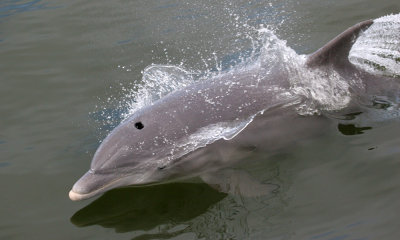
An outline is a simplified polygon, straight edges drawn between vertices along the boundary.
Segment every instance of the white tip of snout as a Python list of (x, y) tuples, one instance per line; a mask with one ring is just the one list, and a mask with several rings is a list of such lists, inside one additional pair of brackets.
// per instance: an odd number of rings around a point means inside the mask
[(78, 201), (88, 199), (100, 194), (106, 191), (104, 190), (106, 189), (98, 189), (98, 190), (91, 192), (83, 194), (78, 193), (72, 190), (70, 190), (69, 194), (69, 198), (73, 201)]
[(83, 195), (75, 192), (72, 190), (70, 190), (69, 194), (69, 198), (73, 201), (78, 201), (84, 199)]

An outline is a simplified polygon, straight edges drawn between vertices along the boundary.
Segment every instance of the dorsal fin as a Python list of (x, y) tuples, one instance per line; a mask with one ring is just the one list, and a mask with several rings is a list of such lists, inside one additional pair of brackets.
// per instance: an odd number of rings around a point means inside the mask
[(373, 20), (366, 20), (355, 25), (349, 28), (345, 31), (330, 41), (328, 43), (308, 57), (306, 64), (308, 67), (312, 67), (331, 64), (336, 65), (344, 63), (342, 62), (348, 63), (348, 55), (351, 48), (353, 42), (356, 38), (360, 32), (368, 28), (373, 22)]

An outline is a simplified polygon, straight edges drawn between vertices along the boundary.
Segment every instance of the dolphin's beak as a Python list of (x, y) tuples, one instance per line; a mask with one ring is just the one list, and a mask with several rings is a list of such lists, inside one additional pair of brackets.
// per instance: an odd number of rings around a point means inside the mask
[(89, 171), (81, 177), (73, 186), (69, 193), (69, 198), (73, 201), (78, 201), (90, 198), (107, 191), (113, 188), (129, 185), (127, 182), (127, 177), (119, 177), (112, 174), (100, 174), (94, 173), (91, 171)]

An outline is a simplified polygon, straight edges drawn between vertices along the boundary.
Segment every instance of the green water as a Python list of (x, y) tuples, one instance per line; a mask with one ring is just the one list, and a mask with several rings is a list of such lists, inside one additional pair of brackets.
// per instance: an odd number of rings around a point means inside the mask
[(400, 11), (400, 3), (396, 0), (384, 1), (271, 1), (143, 1), (26, 1), (8, 0), (0, 2), (0, 203), (0, 239), (317, 239), (398, 239), (400, 235), (398, 216), (400, 212), (400, 157), (400, 126), (398, 121), (382, 121), (356, 135), (343, 135), (334, 125), (318, 138), (299, 142), (296, 147), (270, 159), (254, 156), (256, 160), (242, 166), (260, 180), (280, 186), (277, 191), (266, 197), (248, 198), (220, 193), (202, 183), (178, 183), (142, 188), (127, 188), (114, 190), (97, 199), (72, 203), (68, 198), (68, 192), (76, 180), (88, 169), (91, 158), (100, 141), (120, 120), (120, 115), (114, 110), (120, 100), (126, 98), (126, 89), (135, 89), (140, 82), (142, 69), (151, 64), (183, 64), (189, 68), (205, 70), (215, 65), (214, 57), (228, 61), (236, 58), (234, 54), (248, 50), (252, 45), (244, 34), (243, 21), (254, 27), (260, 24), (276, 26), (276, 33), (299, 53), (310, 53), (348, 27), (360, 21)]

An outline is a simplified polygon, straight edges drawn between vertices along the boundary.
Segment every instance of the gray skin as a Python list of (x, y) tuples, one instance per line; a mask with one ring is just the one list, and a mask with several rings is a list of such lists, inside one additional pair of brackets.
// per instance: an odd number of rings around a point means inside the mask
[[(305, 100), (301, 96), (285, 95), (290, 89), (289, 75), (282, 65), (277, 64), (272, 66), (255, 66), (242, 70), (237, 70), (205, 80), (169, 94), (150, 105), (139, 110), (118, 126), (106, 137), (97, 150), (91, 163), (90, 170), (76, 182), (69, 194), (70, 199), (75, 201), (89, 198), (114, 188), (131, 185), (142, 185), (162, 183), (191, 177), (214, 171), (246, 158), (247, 154), (260, 150), (268, 154), (272, 154), (293, 143), (319, 133), (329, 122), (324, 116), (299, 116), (295, 108)], [(374, 21), (368, 20), (350, 28), (338, 36), (308, 58), (307, 68), (319, 68), (329, 71), (335, 70), (346, 78), (361, 78), (366, 84), (362, 86), (351, 86), (351, 90), (359, 101), (363, 99), (359, 97), (379, 94), (380, 88), (376, 82), (376, 77), (357, 69), (348, 62), (348, 53), (352, 43), (361, 31), (369, 27)], [(228, 140), (222, 138), (194, 148), (187, 152), (180, 146), (188, 141), (188, 137), (192, 136), (202, 130), (219, 123), (231, 123), (238, 120), (242, 121), (253, 116), (255, 118), (236, 136)]]

